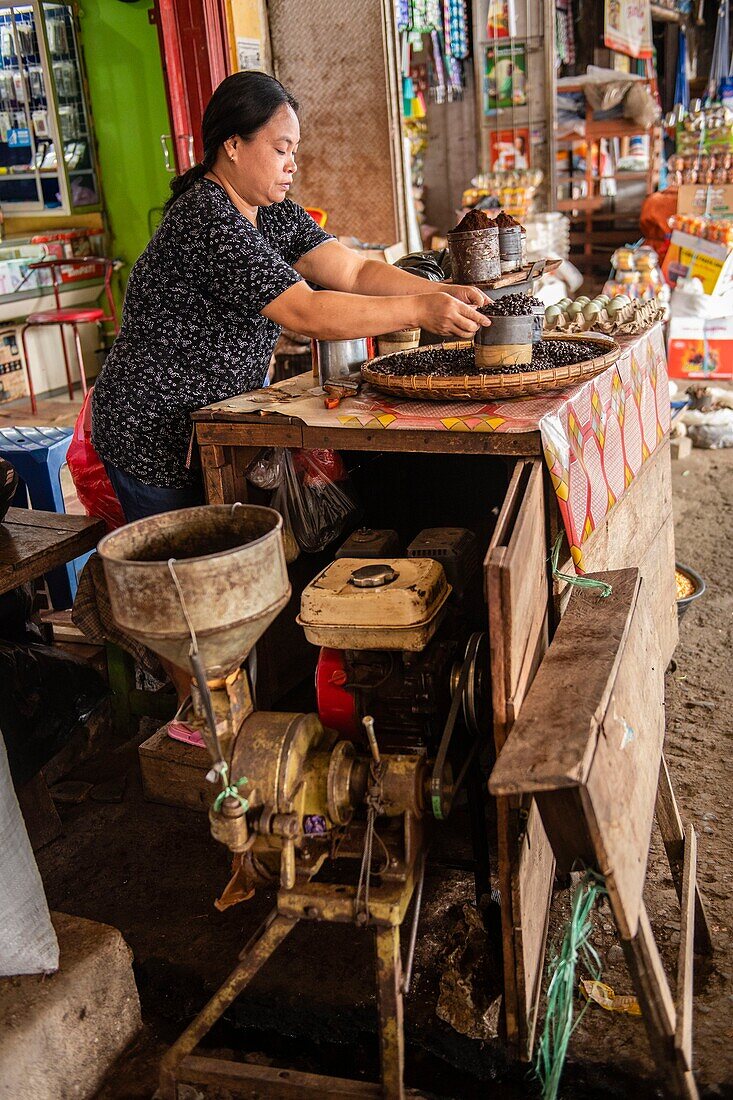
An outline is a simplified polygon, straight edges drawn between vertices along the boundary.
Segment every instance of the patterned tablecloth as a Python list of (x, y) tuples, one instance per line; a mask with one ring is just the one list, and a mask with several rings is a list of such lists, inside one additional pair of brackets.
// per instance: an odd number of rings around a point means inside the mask
[(303, 378), (212, 405), (209, 409), (230, 412), (279, 412), (302, 420), (312, 427), (434, 430), (472, 432), (523, 433), (538, 430), (577, 572), (583, 569), (582, 546), (620, 498), (669, 430), (670, 411), (665, 348), (660, 324), (640, 336), (621, 339), (622, 353), (617, 364), (592, 380), (553, 395), (487, 404), (472, 402), (446, 404), (391, 399), (366, 386), (358, 397), (345, 400), (336, 410), (325, 410), (321, 391), (306, 387)]

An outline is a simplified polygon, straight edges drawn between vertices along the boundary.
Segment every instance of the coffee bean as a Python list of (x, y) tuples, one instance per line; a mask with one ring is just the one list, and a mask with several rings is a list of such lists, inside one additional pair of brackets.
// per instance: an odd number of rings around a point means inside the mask
[[(437, 345), (414, 351), (395, 353), (369, 365), (371, 370), (379, 374), (400, 377), (412, 375), (442, 377), (473, 375), (481, 373), (475, 362), (473, 347), (444, 349)], [(531, 364), (505, 365), (499, 373), (514, 374), (546, 370), (560, 366), (569, 365), (593, 358), (604, 350), (594, 343), (569, 340), (546, 340), (533, 345)]]
[(542, 308), (542, 304), (537, 298), (521, 293), (507, 295), (489, 303), (479, 310), (487, 316), (526, 316), (533, 313), (534, 308)]

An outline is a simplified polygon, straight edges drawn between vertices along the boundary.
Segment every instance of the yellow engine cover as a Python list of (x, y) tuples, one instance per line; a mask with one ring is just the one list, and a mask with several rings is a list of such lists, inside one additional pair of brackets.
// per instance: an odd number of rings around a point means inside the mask
[(421, 651), (435, 633), (451, 589), (441, 564), (429, 558), (390, 558), (380, 561), (352, 558), (340, 558), (328, 565), (303, 591), (298, 621), (310, 642), (316, 645), (341, 649)]

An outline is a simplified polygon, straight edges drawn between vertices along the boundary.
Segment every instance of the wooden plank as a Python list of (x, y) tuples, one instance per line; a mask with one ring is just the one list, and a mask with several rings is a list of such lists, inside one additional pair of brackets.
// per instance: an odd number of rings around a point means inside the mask
[(18, 523), (5, 521), (0, 526), (0, 593), (8, 591), (29, 580), (33, 580), (94, 548), (105, 531), (104, 522), (83, 517), (72, 517), (81, 521), (75, 530), (70, 530), (68, 524), (53, 524), (50, 517), (42, 526), (36, 523)]
[(697, 852), (696, 834), (693, 826), (689, 825), (685, 833), (683, 883), (681, 912), (679, 958), (677, 976), (677, 995), (676, 1008), (677, 1016), (675, 1044), (683, 1057), (687, 1071), (692, 1071), (692, 1016), (694, 951), (695, 895)]
[(3, 525), (11, 525), (32, 528), (45, 528), (57, 532), (81, 533), (90, 530), (105, 532), (104, 523), (100, 520), (90, 516), (62, 513), (54, 513), (41, 510), (10, 507), (3, 521)]
[(646, 908), (642, 905), (637, 933), (630, 941), (622, 937), (621, 942), (642, 1012), (642, 1017), (649, 1040), (664, 1086), (665, 1095), (692, 1100), (697, 1100), (698, 1092), (692, 1075), (686, 1068), (675, 1047), (677, 1021), (675, 1007), (659, 953), (653, 935)]
[[(546, 647), (550, 589), (546, 567), (547, 556), (542, 462), (537, 460), (516, 463), (484, 564), (485, 586), (488, 600), (495, 743), (499, 752), (521, 707), (527, 689)], [(504, 965), (504, 1012), (508, 1043), (519, 1057), (530, 1058), (537, 1012), (555, 861), (538, 813), (531, 802), (520, 810), (505, 797), (497, 800), (498, 877), (502, 900), (502, 934)]]
[[(637, 569), (599, 574), (613, 586), (612, 594), (605, 599), (592, 590), (577, 590), (490, 778), (490, 790), (497, 795), (549, 793), (539, 804), (557, 857), (567, 864), (580, 854), (576, 832), (585, 820), (590, 831), (595, 865), (606, 877), (623, 936), (630, 938), (635, 934), (641, 902), (655, 802), (664, 731), (663, 669), (650, 610), (642, 597)], [(552, 791), (580, 788), (582, 812), (575, 825), (549, 813)], [(584, 655), (581, 677), (578, 664), (578, 653)]]
[(664, 737), (664, 671), (650, 609), (642, 588), (633, 616), (609, 702), (605, 712), (590, 773), (581, 792), (596, 851), (596, 864), (606, 879), (606, 884), (621, 936), (631, 938), (637, 930), (647, 865)]
[(518, 991), (520, 1004), (524, 1004), (529, 1014), (524, 1039), (523, 1058), (531, 1058), (542, 986), (544, 951), (549, 920), (554, 874), (554, 857), (536, 802), (532, 800), (527, 814), (526, 829), (519, 851), (519, 866), (513, 878), (513, 890), (512, 911), (521, 917), (515, 929), (516, 958), (521, 967), (518, 977)]
[(519, 433), (424, 431), (409, 429), (362, 429), (343, 426), (309, 426), (303, 423), (283, 424), (260, 416), (256, 421), (242, 416), (235, 418), (196, 422), (196, 438), (199, 446), (215, 445), (241, 447), (331, 447), (342, 450), (355, 450), (422, 453), (468, 453), (536, 456), (541, 454), (540, 431)]
[(642, 906), (637, 932), (632, 939), (621, 938), (627, 962), (632, 961), (630, 968), (640, 1001), (649, 1003), (651, 1007), (650, 1020), (654, 1023), (657, 1033), (667, 1038), (674, 1038), (676, 1031), (676, 1010), (645, 906)]
[(484, 584), (489, 612), (489, 627), (490, 661), (492, 684), (492, 699), (494, 715), (494, 736), (498, 753), (505, 740), (507, 727), (507, 687), (509, 654), (504, 633), (502, 569), (512, 531), (525, 494), (531, 467), (529, 462), (516, 462), (507, 491), (484, 562)]
[(486, 454), (514, 456), (529, 456), (542, 455), (540, 431), (523, 433), (423, 431), (403, 429), (376, 430), (351, 428), (328, 428), (304, 426), (302, 446), (314, 448), (323, 446), (343, 450), (386, 451), (385, 452)]
[[(176, 1078), (180, 1084), (202, 1085), (223, 1090), (229, 1089), (245, 1100), (306, 1100), (382, 1100), (385, 1094), (381, 1084), (333, 1077), (326, 1077), (293, 1070), (220, 1060), (212, 1057), (188, 1056), (181, 1062)], [(423, 1094), (408, 1088), (403, 1094), (411, 1100), (419, 1100)]]
[[(660, 770), (656, 807), (656, 816), (676, 890), (681, 904), (683, 892), (683, 869), (685, 849), (685, 835), (666, 760), (663, 754)], [(695, 879), (695, 900), (694, 945), (697, 953), (709, 956), (713, 953), (712, 939), (707, 914), (697, 881)]]
[(294, 447), (298, 448), (303, 446), (303, 423), (294, 424), (282, 423), (261, 417), (254, 421), (241, 419), (230, 423), (220, 420), (208, 422), (196, 422), (196, 438), (200, 447), (211, 445), (257, 447), (273, 446)]
[[(669, 444), (666, 440), (644, 465), (625, 494), (613, 507), (603, 522), (583, 545), (584, 565), (587, 572), (638, 567), (649, 592), (656, 620), (663, 660), (668, 664), (678, 640), (674, 577), (674, 539), (670, 453)], [(562, 596), (569, 598), (568, 586), (563, 582), (555, 581), (556, 610), (562, 612)], [(559, 530), (561, 525), (554, 493), (550, 503), (551, 526)], [(559, 566), (561, 572), (573, 574), (574, 568), (569, 555)]]
[[(638, 595), (639, 581), (637, 569), (595, 575), (614, 584), (612, 594), (604, 599), (594, 590), (576, 590), (526, 698), (521, 715), (499, 757), (490, 778), (489, 789), (495, 795), (525, 794), (576, 786), (587, 778), (601, 725), (608, 703)], [(583, 675), (579, 678), (578, 653), (583, 655)]]
[(542, 637), (546, 637), (546, 614), (549, 602), (542, 462), (536, 461), (517, 463), (484, 563), (485, 585), (488, 596), (490, 645), (495, 739), (498, 752), (502, 747), (510, 724), (510, 710), (518, 712), (514, 693), (523, 692), (522, 672), (528, 680), (538, 648), (543, 649)]
[(507, 700), (511, 700), (520, 684), (520, 677), (528, 649), (534, 649), (546, 612), (549, 595), (546, 561), (545, 518), (541, 463), (535, 462), (532, 467), (522, 505), (519, 510), (513, 532), (502, 561), (504, 630), (508, 633), (509, 659), (506, 668), (506, 684)]
[(39, 771), (33, 778), (17, 789), (16, 794), (30, 843), (34, 852), (39, 850), (60, 835), (63, 830), (61, 819), (50, 795), (44, 774)]

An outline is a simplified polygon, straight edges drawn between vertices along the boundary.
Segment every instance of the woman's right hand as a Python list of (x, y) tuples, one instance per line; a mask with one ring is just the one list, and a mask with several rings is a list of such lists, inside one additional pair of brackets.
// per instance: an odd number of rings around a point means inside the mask
[(436, 335), (456, 337), (465, 340), (472, 340), (480, 326), (488, 327), (491, 323), (490, 319), (471, 306), (444, 292), (422, 294), (417, 298), (420, 327)]

